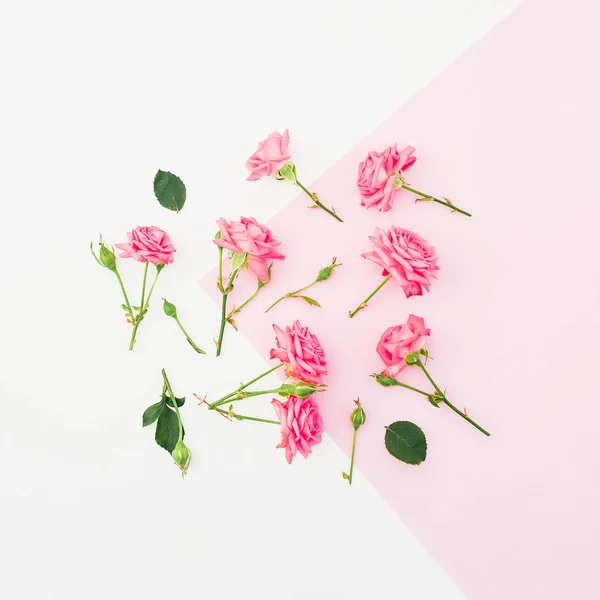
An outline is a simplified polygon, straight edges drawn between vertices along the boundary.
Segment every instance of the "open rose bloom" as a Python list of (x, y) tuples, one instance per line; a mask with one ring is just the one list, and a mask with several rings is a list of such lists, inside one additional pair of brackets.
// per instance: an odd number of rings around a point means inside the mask
[(277, 132), (273, 132), (264, 140), (260, 142), (258, 148), (255, 152), (246, 162), (246, 167), (250, 172), (246, 180), (254, 181), (266, 176), (271, 176), (284, 166), (291, 158), (289, 150), (289, 144), (290, 140), (287, 128), (282, 135)]
[(172, 263), (174, 259), (173, 254), (176, 250), (166, 232), (159, 228), (154, 226), (140, 226), (127, 233), (128, 242), (114, 245), (121, 251), (120, 258), (127, 258), (131, 257), (140, 262), (145, 263), (149, 262), (154, 265), (164, 265)]
[(411, 145), (399, 151), (396, 144), (380, 152), (370, 152), (363, 162), (359, 163), (357, 184), (361, 197), (361, 205), (368, 208), (375, 206), (382, 212), (389, 211), (392, 207), (396, 191), (397, 174), (401, 176), (403, 171), (409, 168), (417, 160), (413, 155), (415, 150)]
[(369, 237), (374, 251), (364, 253), (362, 256), (382, 267), (384, 276), (390, 275), (403, 289), (407, 298), (414, 295), (423, 295), (423, 290), (429, 291), (432, 280), (437, 278), (435, 271), (439, 270), (435, 248), (417, 234), (408, 230), (393, 225), (388, 231), (377, 228), (374, 236)]
[(286, 327), (285, 331), (273, 324), (276, 337), (277, 347), (270, 350), (270, 359), (276, 358), (285, 364), (288, 377), (309, 383), (322, 384), (323, 376), (327, 374), (327, 365), (324, 351), (317, 337), (307, 327), (303, 327), (299, 321), (295, 320), (291, 327)]
[(408, 319), (404, 324), (390, 327), (383, 333), (377, 346), (377, 352), (387, 367), (382, 371), (382, 375), (394, 378), (407, 366), (405, 360), (406, 355), (411, 353), (420, 351), (424, 346), (427, 338), (430, 334), (430, 329), (426, 328), (424, 319), (411, 314)]
[(269, 281), (268, 267), (271, 260), (283, 260), (285, 256), (277, 250), (281, 243), (273, 237), (271, 231), (265, 226), (260, 224), (253, 218), (241, 217), (240, 221), (227, 222), (224, 218), (217, 220), (221, 237), (212, 241), (216, 244), (227, 250), (240, 254), (248, 254), (248, 267), (257, 276), (259, 280), (265, 283)]
[(291, 464), (293, 459), (298, 452), (306, 459), (312, 451), (312, 447), (322, 441), (323, 424), (317, 403), (310, 397), (302, 399), (291, 395), (284, 403), (274, 398), (271, 403), (281, 423), (281, 441), (276, 448), (284, 448), (287, 462)]

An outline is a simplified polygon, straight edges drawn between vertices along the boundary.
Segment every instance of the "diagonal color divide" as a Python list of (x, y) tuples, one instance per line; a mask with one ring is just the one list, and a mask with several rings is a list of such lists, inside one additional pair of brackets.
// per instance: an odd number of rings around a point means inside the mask
[[(588, 599), (600, 597), (600, 585), (595, 574), (600, 522), (600, 454), (597, 441), (600, 425), (600, 403), (593, 379), (599, 356), (600, 322), (597, 226), (600, 214), (596, 175), (600, 161), (600, 87), (596, 76), (600, 39), (596, 31), (598, 11), (593, 2), (528, 1), (310, 186), (328, 206), (334, 204), (346, 222), (341, 225), (323, 213), (305, 209), (306, 199), (300, 195), (268, 223), (288, 254), (284, 265), (274, 266), (274, 281), (236, 321), (260, 354), (266, 357), (273, 340), (271, 322), (286, 325), (297, 317), (319, 335), (330, 361), (329, 392), (320, 400), (328, 434), (349, 453), (352, 431), (348, 421), (353, 399), (359, 395), (368, 414), (356, 463), (360, 469), (470, 598), (485, 600), (528, 599)], [(488, 439), (445, 408), (436, 409), (409, 391), (380, 388), (368, 375), (382, 367), (374, 348), (385, 327), (404, 321), (410, 312), (423, 316), (432, 330), (430, 367), (437, 381), (447, 386), (450, 399), (493, 433)], [(391, 281), (354, 320), (346, 315), (382, 279), (377, 268), (360, 257), (374, 228), (394, 224), (415, 230), (437, 247), (441, 275), (428, 296), (407, 299)], [(474, 214), (472, 219), (449, 213), (439, 205), (415, 204), (405, 191), (391, 212), (380, 214), (360, 207), (355, 182), (357, 165), (369, 149), (381, 149), (395, 141), (417, 147), (418, 162), (409, 170), (408, 183), (435, 195), (446, 195)], [(396, 462), (383, 447), (384, 425), (401, 418), (415, 421), (428, 434), (428, 460), (418, 468)], [(311, 290), (324, 308), (312, 308), (299, 301), (284, 301), (267, 315), (262, 312), (276, 297), (309, 281), (334, 255), (344, 264), (329, 281)], [(420, 373), (411, 372), (406, 381), (426, 385)], [(214, 294), (214, 272), (203, 283)]]

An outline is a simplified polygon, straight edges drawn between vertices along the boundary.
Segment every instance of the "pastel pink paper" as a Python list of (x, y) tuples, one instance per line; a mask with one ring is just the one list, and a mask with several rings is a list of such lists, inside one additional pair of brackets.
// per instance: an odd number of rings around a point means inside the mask
[[(598, 236), (600, 216), (597, 174), (600, 163), (600, 94), (597, 64), (600, 46), (596, 3), (530, 0), (351, 151), (310, 187), (326, 205), (333, 204), (346, 223), (338, 224), (327, 215), (306, 208), (307, 200), (301, 194), (268, 223), (286, 255), (285, 265), (275, 264), (272, 282), (236, 321), (260, 354), (267, 357), (273, 343), (272, 322), (284, 327), (297, 317), (319, 336), (328, 358), (328, 393), (320, 403), (326, 432), (349, 454), (352, 434), (348, 418), (359, 395), (368, 417), (361, 431), (357, 466), (470, 598), (485, 600), (583, 600), (600, 598), (600, 581), (596, 575), (600, 524), (600, 396), (595, 381), (600, 352), (600, 286)], [(384, 328), (404, 321), (411, 312), (424, 317), (430, 329), (431, 371), (455, 403), (493, 433), (488, 439), (444, 407), (438, 410), (407, 390), (381, 388), (368, 376), (383, 366), (374, 349)], [(360, 257), (376, 225), (387, 229), (393, 223), (417, 232), (437, 247), (440, 277), (427, 296), (407, 298), (392, 281), (351, 321), (346, 315), (381, 279), (380, 269)], [(475, 215), (471, 220), (436, 205), (414, 204), (412, 195), (403, 191), (387, 214), (361, 208), (355, 170), (368, 151), (394, 143), (415, 145), (418, 160), (408, 173), (408, 182), (432, 194), (445, 195)], [(401, 418), (415, 421), (428, 436), (428, 460), (418, 468), (402, 464), (388, 456), (383, 446), (384, 425)], [(266, 315), (262, 311), (278, 296), (311, 280), (334, 256), (343, 264), (328, 281), (310, 291), (324, 308), (312, 308), (299, 301), (286, 300)], [(409, 382), (427, 387), (421, 374), (407, 368), (402, 375)], [(253, 290), (250, 277), (247, 288), (235, 287), (239, 298)], [(304, 243), (308, 227), (319, 245)], [(203, 283), (214, 294), (214, 272)]]

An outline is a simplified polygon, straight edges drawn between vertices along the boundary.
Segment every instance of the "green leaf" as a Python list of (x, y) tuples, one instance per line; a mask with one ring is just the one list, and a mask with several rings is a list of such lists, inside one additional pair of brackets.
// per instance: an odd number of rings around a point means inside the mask
[(165, 405), (164, 400), (157, 403), (150, 406), (144, 411), (142, 419), (142, 426), (145, 427), (153, 423), (157, 420)]
[[(163, 401), (167, 401), (165, 402), (171, 407), (173, 407), (173, 403), (170, 397), (170, 396), (165, 394), (163, 397)], [(176, 403), (177, 401), (177, 406), (180, 407), (184, 405), (185, 401), (185, 397), (181, 398), (175, 397)]]
[(314, 299), (307, 296), (301, 295), (294, 295), (293, 298), (297, 298), (302, 299), (312, 306), (321, 307), (321, 305), (315, 300)]
[(408, 464), (414, 465), (418, 465), (426, 459), (427, 444), (425, 436), (422, 430), (416, 424), (406, 421), (398, 421), (393, 423), (386, 428), (385, 439), (385, 446), (389, 453), (396, 458)]
[(169, 172), (158, 170), (154, 179), (154, 193), (160, 204), (167, 209), (178, 212), (183, 208), (186, 200), (186, 188), (182, 180), (177, 176)]
[(166, 407), (159, 415), (156, 427), (155, 438), (156, 443), (170, 453), (173, 451), (178, 440), (179, 434), (177, 417), (174, 411)]

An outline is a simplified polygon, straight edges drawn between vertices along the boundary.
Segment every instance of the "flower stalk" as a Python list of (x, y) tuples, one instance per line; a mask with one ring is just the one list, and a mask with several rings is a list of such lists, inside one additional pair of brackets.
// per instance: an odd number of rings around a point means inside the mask
[(353, 426), (353, 434), (350, 469), (349, 468), (349, 473), (342, 473), (344, 479), (346, 479), (350, 485), (352, 484), (354, 464), (355, 460), (355, 454), (357, 434), (358, 429), (366, 422), (366, 414), (358, 398), (355, 400), (356, 408), (351, 415), (350, 419)]
[(266, 314), (279, 303), (288, 298), (298, 298), (302, 299), (312, 306), (320, 307), (320, 304), (315, 300), (309, 297), (300, 294), (322, 281), (329, 279), (335, 268), (343, 265), (336, 262), (337, 258), (333, 257), (331, 264), (321, 269), (314, 281), (307, 285), (284, 295), (278, 299), (265, 310)]
[(292, 182), (302, 190), (314, 203), (316, 207), (320, 208), (330, 215), (338, 221), (343, 223), (343, 221), (335, 211), (333, 207), (330, 209), (320, 202), (316, 194), (311, 192), (297, 179), (296, 168), (293, 162), (288, 162), (276, 172), (275, 177), (279, 180), (288, 180)]
[(383, 286), (391, 279), (392, 275), (387, 275), (384, 279), (357, 307), (357, 308), (349, 312), (349, 318), (353, 318), (359, 311), (367, 307), (367, 303), (376, 293), (380, 291)]

